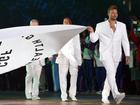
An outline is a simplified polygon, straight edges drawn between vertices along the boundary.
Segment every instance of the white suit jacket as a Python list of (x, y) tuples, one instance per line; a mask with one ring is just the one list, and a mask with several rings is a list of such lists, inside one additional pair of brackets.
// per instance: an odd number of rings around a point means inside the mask
[(110, 27), (110, 25), (108, 21), (108, 20), (97, 24), (96, 28), (95, 33), (91, 33), (90, 36), (90, 38), (93, 43), (97, 41), (98, 40), (99, 40), (99, 44), (100, 44), (99, 48), (100, 54), (100, 60), (109, 60), (110, 57), (112, 57), (114, 61), (119, 62), (121, 60), (122, 54), (122, 48), (123, 48), (125, 55), (126, 56), (130, 56), (130, 47), (127, 35), (126, 26), (124, 23), (117, 21), (116, 26), (116, 30), (114, 33), (113, 31)]
[(71, 65), (77, 66), (82, 64), (81, 50), (80, 41), (79, 35), (78, 35), (74, 37), (65, 45), (64, 46), (60, 51), (58, 54), (58, 56), (56, 60), (56, 63), (64, 62), (61, 60), (63, 60), (62, 57), (64, 56), (61, 56), (62, 54), (69, 60)]

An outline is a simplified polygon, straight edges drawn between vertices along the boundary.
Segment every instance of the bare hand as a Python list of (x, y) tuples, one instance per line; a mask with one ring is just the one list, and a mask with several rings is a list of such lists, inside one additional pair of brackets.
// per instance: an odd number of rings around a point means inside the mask
[(130, 62), (130, 56), (126, 56), (126, 64), (128, 65)]
[(90, 33), (94, 32), (94, 31), (93, 27), (89, 26), (88, 25), (87, 29)]

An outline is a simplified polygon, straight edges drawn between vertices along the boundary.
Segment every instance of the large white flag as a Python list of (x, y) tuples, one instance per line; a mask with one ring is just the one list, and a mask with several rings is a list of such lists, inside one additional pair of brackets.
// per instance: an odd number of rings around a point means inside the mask
[(86, 29), (87, 28), (83, 26), (71, 25), (46, 25), (42, 26), (27, 26), (10, 28), (2, 29), (0, 31), (0, 74), (8, 72), (18, 68), (24, 66), (28, 63), (33, 61), (45, 58), (51, 56), (56, 53), (72, 38), (76, 35), (78, 35), (78, 34)]

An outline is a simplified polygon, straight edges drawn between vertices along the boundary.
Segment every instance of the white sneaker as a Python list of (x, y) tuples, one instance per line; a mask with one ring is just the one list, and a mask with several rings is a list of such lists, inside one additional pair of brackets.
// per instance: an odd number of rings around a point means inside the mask
[(68, 101), (68, 99), (66, 98), (62, 98), (63, 103), (64, 102)]
[(116, 104), (120, 104), (123, 99), (124, 99), (125, 95), (125, 93), (120, 93), (122, 94), (117, 95), (115, 99), (116, 103)]
[(110, 101), (107, 99), (102, 99), (102, 102), (105, 104), (110, 104)]
[(77, 99), (74, 95), (74, 97), (69, 97), (73, 100), (71, 101), (77, 101)]
[(36, 96), (31, 98), (33, 99), (31, 100), (40, 100), (40, 97)]
[(27, 101), (28, 100), (32, 99), (31, 95), (27, 95), (29, 96), (26, 96)]

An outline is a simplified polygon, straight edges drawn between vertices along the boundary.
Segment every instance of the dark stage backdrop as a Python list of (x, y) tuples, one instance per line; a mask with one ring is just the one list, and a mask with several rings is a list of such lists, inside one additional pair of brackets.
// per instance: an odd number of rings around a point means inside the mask
[[(106, 11), (109, 5), (112, 4), (117, 4), (120, 10), (120, 15), (119, 20), (124, 21), (122, 22), (128, 23), (129, 19), (128, 17), (130, 14), (128, 11), (128, 6), (123, 4), (123, 0), (0, 0), (0, 28), (16, 26), (27, 25), (29, 24), (30, 19), (35, 18), (37, 18), (41, 23), (42, 24), (53, 24), (62, 23), (63, 18), (68, 16), (69, 18), (70, 16), (75, 24), (88, 25), (93, 25), (93, 26), (97, 23), (104, 20), (106, 17), (107, 19)], [(140, 0), (132, 0), (132, 14), (138, 15), (139, 14), (140, 14), (139, 10), (140, 4)]]

